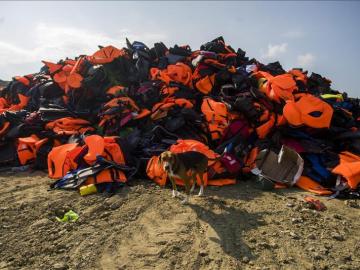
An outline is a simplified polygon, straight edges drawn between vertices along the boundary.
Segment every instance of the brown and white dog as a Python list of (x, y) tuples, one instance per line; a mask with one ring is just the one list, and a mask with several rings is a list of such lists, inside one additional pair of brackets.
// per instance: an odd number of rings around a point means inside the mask
[[(185, 186), (186, 196), (182, 203), (184, 204), (189, 201), (190, 193), (194, 191), (196, 183), (196, 176), (198, 175), (200, 179), (201, 183), (200, 190), (198, 196), (202, 196), (204, 193), (204, 174), (206, 173), (208, 166), (208, 157), (202, 153), (194, 151), (190, 151), (182, 153), (173, 153), (169, 151), (165, 151), (160, 155), (159, 162), (162, 166), (164, 170), (168, 175), (173, 187), (172, 194), (174, 198), (180, 194), (177, 189), (175, 178), (183, 179)], [(190, 190), (191, 181), (192, 182), (192, 186)]]

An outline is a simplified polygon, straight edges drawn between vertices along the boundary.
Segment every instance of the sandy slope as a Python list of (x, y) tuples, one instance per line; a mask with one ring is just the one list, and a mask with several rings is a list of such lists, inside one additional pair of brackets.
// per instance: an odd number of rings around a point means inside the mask
[[(192, 198), (192, 205), (182, 206), (178, 200), (171, 198), (169, 189), (162, 189), (145, 180), (123, 188), (120, 193), (109, 198), (99, 194), (82, 197), (75, 192), (61, 191), (47, 191), (49, 180), (46, 175), (37, 173), (29, 174), (24, 173), (19, 175), (1, 175), (0, 183), (0, 269), (261, 269), (360, 269), (360, 215), (359, 202), (321, 199), (328, 208), (324, 213), (306, 208), (302, 201), (305, 194), (297, 189), (281, 190), (274, 192), (265, 192), (258, 189), (250, 182), (243, 182), (235, 186), (206, 189), (206, 198)], [(77, 223), (63, 224), (53, 220), (57, 212), (72, 209), (81, 216)]]

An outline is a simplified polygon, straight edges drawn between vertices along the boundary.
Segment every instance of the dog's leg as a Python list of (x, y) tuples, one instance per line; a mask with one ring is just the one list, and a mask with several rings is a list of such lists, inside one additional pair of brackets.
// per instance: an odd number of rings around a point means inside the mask
[(178, 193), (177, 188), (175, 180), (172, 176), (169, 176), (170, 180), (172, 184), (172, 189), (173, 187), (172, 192), (172, 197), (177, 197), (179, 195), (179, 191)]
[(186, 195), (185, 199), (180, 203), (184, 204), (187, 204), (189, 202), (190, 194), (190, 179), (192, 178), (186, 178), (188, 179), (183, 179), (185, 184), (185, 189)]
[(195, 184), (193, 184), (191, 188), (190, 193), (193, 193), (195, 189)]
[(204, 178), (204, 173), (199, 173), (200, 180), (201, 184), (200, 186), (200, 190), (198, 194), (199, 197), (204, 195), (204, 181), (203, 176)]
[(196, 179), (196, 174), (192, 173), (192, 177), (193, 183), (191, 188), (190, 193), (193, 193), (195, 189), (196, 183), (197, 182)]

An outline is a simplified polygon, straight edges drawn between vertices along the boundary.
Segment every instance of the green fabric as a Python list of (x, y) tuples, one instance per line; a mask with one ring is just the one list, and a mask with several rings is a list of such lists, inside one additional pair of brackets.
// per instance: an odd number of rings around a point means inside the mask
[(73, 211), (71, 210), (68, 211), (68, 212), (64, 214), (63, 218), (56, 217), (56, 220), (60, 222), (75, 222), (79, 217), (79, 215)]

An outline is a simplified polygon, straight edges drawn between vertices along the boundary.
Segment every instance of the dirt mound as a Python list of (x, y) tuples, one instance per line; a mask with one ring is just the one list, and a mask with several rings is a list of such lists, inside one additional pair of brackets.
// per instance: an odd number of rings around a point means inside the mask
[[(139, 181), (132, 186), (126, 186), (116, 195), (109, 197), (99, 194), (83, 197), (74, 192), (54, 191), (47, 191), (49, 181), (45, 174), (32, 174), (8, 175), (0, 177), (1, 232), (0, 239), (0, 269), (182, 269), (360, 269), (360, 228), (358, 202), (320, 199), (327, 207), (327, 211), (319, 212), (310, 209), (303, 202), (304, 192), (294, 189), (265, 192), (259, 189), (251, 182), (242, 182), (236, 185), (219, 188), (210, 187), (206, 189), (206, 197), (200, 198), (192, 197), (190, 206), (182, 206), (179, 200), (171, 198), (170, 190), (160, 188), (149, 181)], [(80, 214), (79, 220), (73, 223), (62, 223), (55, 221), (55, 215), (70, 209)]]

